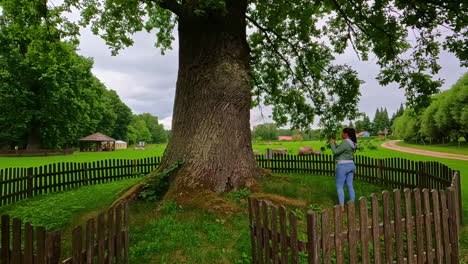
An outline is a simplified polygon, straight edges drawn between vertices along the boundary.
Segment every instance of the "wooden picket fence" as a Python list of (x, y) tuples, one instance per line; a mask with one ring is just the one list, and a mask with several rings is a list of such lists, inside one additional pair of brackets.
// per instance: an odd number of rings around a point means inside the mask
[(435, 190), (405, 189), (403, 201), (400, 188), (393, 191), (393, 195), (387, 191), (382, 192), (382, 201), (373, 193), (370, 203), (371, 211), (368, 210), (368, 199), (360, 198), (358, 205), (358, 217), (356, 217), (356, 205), (352, 202), (348, 203), (344, 214), (339, 206), (319, 213), (308, 211), (305, 221), (299, 219), (294, 212), (290, 212), (288, 217), (284, 206), (277, 207), (264, 201), (249, 198), (249, 213), (253, 263), (333, 263), (370, 263), (459, 263), (458, 239), (461, 209), (457, 200), (459, 175), (456, 171), (451, 187), (441, 190)]
[(31, 168), (9, 168), (0, 170), (0, 205), (10, 204), (20, 200), (47, 193), (62, 191), (82, 186), (105, 183), (126, 178), (136, 177), (147, 174), (158, 167), (161, 161), (160, 157), (145, 158), (133, 160), (117, 159), (104, 160), (92, 162), (80, 163), (59, 163)]
[[(462, 207), (460, 178), (457, 182), (453, 182), (453, 176), (455, 171), (443, 164), (432, 161), (427, 162), (410, 160), (401, 158), (392, 158), (378, 159), (364, 156), (356, 155), (354, 161), (356, 165), (355, 179), (378, 185), (387, 188), (402, 188), (436, 189), (440, 190), (450, 187), (452, 183), (456, 185), (458, 208)], [(274, 155), (271, 159), (267, 159), (263, 154), (256, 157), (257, 162), (260, 167), (271, 170), (277, 173), (308, 173), (334, 176), (336, 163), (332, 155), (320, 155), (299, 156), (295, 155)]]
[(85, 229), (79, 226), (74, 229), (72, 234), (71, 257), (63, 259), (61, 255), (62, 240), (60, 231), (46, 232), (45, 227), (34, 227), (30, 223), (26, 223), (23, 228), (21, 219), (17, 218), (13, 219), (12, 224), (8, 215), (2, 215), (1, 234), (1, 242), (0, 259), (2, 264), (84, 264), (129, 263), (129, 213), (128, 202), (115, 208), (111, 208), (105, 213), (99, 214), (97, 218), (88, 220)]

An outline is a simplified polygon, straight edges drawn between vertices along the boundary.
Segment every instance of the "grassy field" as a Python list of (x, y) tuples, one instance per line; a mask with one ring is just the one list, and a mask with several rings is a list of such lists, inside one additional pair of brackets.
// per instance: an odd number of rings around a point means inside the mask
[(464, 155), (468, 155), (468, 144), (462, 144), (458, 147), (458, 143), (440, 144), (428, 144), (424, 145), (420, 144), (409, 143), (401, 141), (396, 144), (399, 146), (411, 148), (426, 150), (440, 152), (455, 154)]
[(89, 162), (108, 159), (136, 159), (157, 156), (162, 156), (165, 149), (166, 145), (148, 145), (145, 150), (134, 150), (131, 148), (121, 150), (117, 150), (114, 152), (76, 152), (72, 155), (62, 155), (43, 157), (0, 157), (0, 168), (19, 167), (32, 167), (55, 163), (62, 162)]

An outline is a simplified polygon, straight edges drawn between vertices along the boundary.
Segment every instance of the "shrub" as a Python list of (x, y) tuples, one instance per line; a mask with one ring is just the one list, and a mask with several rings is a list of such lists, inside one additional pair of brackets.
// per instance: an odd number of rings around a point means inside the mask
[(235, 192), (232, 192), (227, 195), (228, 198), (237, 201), (239, 201), (248, 197), (251, 195), (251, 191), (249, 189), (243, 188), (244, 189), (240, 189)]
[(182, 165), (182, 161), (177, 160), (174, 164), (167, 168), (162, 171), (164, 172), (154, 174), (149, 176), (142, 184), (143, 185), (143, 189), (139, 196), (142, 200), (153, 201), (161, 200), (169, 188), (169, 177), (172, 172), (177, 169)]

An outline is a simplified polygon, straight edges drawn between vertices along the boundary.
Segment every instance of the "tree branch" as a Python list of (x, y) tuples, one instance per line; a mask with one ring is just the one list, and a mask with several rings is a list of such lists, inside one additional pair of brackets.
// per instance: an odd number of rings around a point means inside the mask
[(170, 11), (179, 16), (180, 16), (182, 11), (182, 7), (178, 2), (177, 0), (152, 0), (154, 1), (162, 8), (166, 9)]

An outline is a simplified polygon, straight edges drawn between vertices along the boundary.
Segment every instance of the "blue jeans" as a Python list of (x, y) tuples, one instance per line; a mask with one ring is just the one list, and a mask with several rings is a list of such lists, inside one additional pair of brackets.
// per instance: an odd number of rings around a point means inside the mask
[(353, 186), (353, 180), (355, 169), (355, 164), (353, 163), (343, 163), (341, 164), (337, 164), (335, 172), (336, 172), (336, 186), (340, 205), (344, 205), (344, 199), (345, 197), (344, 193), (343, 186), (345, 183), (350, 197), (350, 201), (354, 201), (355, 199), (355, 194)]

